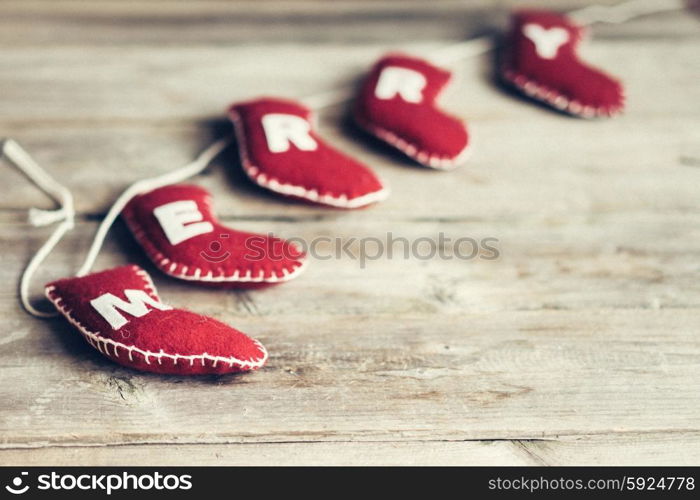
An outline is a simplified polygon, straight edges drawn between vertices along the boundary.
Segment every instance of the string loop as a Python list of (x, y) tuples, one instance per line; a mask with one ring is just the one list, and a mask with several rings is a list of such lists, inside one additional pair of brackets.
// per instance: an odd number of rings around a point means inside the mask
[[(35, 308), (31, 303), (29, 297), (29, 290), (32, 278), (38, 268), (65, 234), (74, 228), (75, 211), (71, 192), (60, 184), (32, 159), (30, 155), (13, 140), (8, 138), (2, 142), (2, 155), (6, 158), (60, 206), (54, 210), (47, 210), (32, 208), (29, 212), (29, 222), (34, 226), (44, 226), (60, 222), (49, 238), (32, 258), (23, 272), (20, 282), (20, 300), (25, 310), (33, 316), (45, 318), (57, 316), (57, 311), (43, 311)], [(123, 209), (134, 196), (167, 185), (181, 182), (203, 171), (215, 157), (225, 149), (232, 141), (231, 137), (217, 140), (203, 151), (194, 161), (178, 169), (156, 177), (139, 180), (127, 188), (117, 199), (99, 226), (85, 260), (76, 276), (84, 276), (90, 272), (110, 228)]]
[(29, 299), (29, 289), (32, 278), (37, 269), (65, 234), (74, 228), (75, 213), (73, 199), (71, 192), (59, 183), (35, 162), (31, 157), (18, 143), (11, 139), (4, 139), (2, 143), (1, 154), (58, 204), (59, 208), (55, 210), (45, 210), (33, 208), (29, 211), (29, 222), (35, 226), (43, 226), (59, 222), (59, 224), (48, 239), (32, 258), (23, 272), (20, 282), (20, 300), (25, 310), (30, 314), (37, 317), (52, 317), (57, 315), (57, 311), (44, 311), (34, 308)]

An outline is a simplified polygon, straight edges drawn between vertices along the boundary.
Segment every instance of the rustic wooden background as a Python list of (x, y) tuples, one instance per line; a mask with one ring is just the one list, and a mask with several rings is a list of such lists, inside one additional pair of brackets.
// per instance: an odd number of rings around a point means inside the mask
[[(364, 211), (343, 212), (287, 202), (252, 186), (243, 176), (233, 148), (197, 181), (213, 191), (221, 218), (237, 228), (297, 237), (436, 236), (498, 237), (501, 257), (494, 261), (379, 259), (360, 269), (356, 259), (314, 261), (300, 279), (265, 291), (227, 292), (200, 289), (163, 277), (148, 264), (121, 224), (114, 229), (96, 269), (135, 261), (151, 271), (165, 300), (216, 317), (260, 338), (272, 352), (268, 367), (252, 375), (189, 379), (138, 374), (107, 362), (60, 319), (45, 321), (27, 316), (18, 305), (16, 286), (21, 270), (51, 230), (27, 225), (26, 209), (52, 205), (6, 163), (1, 172), (0, 225), (2, 263), (0, 309), (4, 323), (0, 344), (0, 464), (699, 464), (700, 458), (700, 35), (697, 16), (678, 12), (645, 17), (620, 25), (595, 25), (585, 57), (625, 78), (630, 110), (617, 120), (588, 122), (561, 116), (510, 96), (492, 83), (490, 56), (455, 63), (459, 77), (442, 102), (469, 120), (476, 151), (469, 164), (450, 174), (419, 169), (344, 125), (344, 105), (321, 112), (321, 132), (336, 145), (370, 163), (394, 190), (388, 201)], [(387, 48), (422, 51), (503, 28), (511, 1), (249, 2), (60, 2), (48, 1), (2, 1), (0, 20), (0, 136), (13, 136), (76, 194), (79, 224), (51, 257), (33, 287), (76, 271), (100, 217), (127, 183), (183, 165), (214, 138), (230, 132), (223, 110), (230, 102), (263, 94), (302, 97), (353, 82)], [(568, 10), (588, 2), (559, 0), (539, 3)]]

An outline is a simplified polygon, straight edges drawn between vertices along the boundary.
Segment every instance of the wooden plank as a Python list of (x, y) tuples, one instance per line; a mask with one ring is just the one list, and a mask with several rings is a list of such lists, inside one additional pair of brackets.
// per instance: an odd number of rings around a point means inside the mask
[(299, 443), (262, 443), (211, 445), (149, 445), (91, 446), (82, 447), (66, 446), (0, 450), (0, 464), (31, 466), (73, 465), (112, 466), (127, 464), (146, 466), (188, 466), (195, 463), (201, 466), (243, 465), (247, 466), (284, 465), (356, 466), (361, 465), (427, 465), (462, 466), (477, 465), (515, 466), (526, 465), (607, 465), (611, 466), (632, 465), (696, 465), (700, 459), (700, 439), (697, 434), (684, 433), (670, 434), (590, 436), (572, 439), (437, 442), (431, 441), (409, 442), (325, 442)]
[(253, 375), (189, 379), (140, 374), (114, 366), (85, 344), (64, 321), (30, 321), (18, 317), (14, 301), (2, 305), (12, 335), (4, 337), (0, 359), (2, 370), (0, 421), (3, 446), (122, 444), (412, 440), (529, 439), (613, 433), (698, 432), (697, 417), (700, 407), (697, 386), (688, 382), (697, 377), (700, 357), (698, 310), (621, 310), (533, 311), (461, 314), (371, 315), (358, 311), (352, 316), (309, 315), (301, 306), (297, 316), (264, 317), (230, 311), (211, 295), (215, 316), (259, 337), (271, 351), (269, 366)]
[[(84, 2), (5, 0), (3, 4), (3, 16), (0, 20), (0, 46), (72, 45), (113, 46), (168, 45), (173, 46), (222, 45), (247, 44), (252, 42), (297, 42), (314, 44), (331, 40), (337, 43), (362, 44), (390, 39), (400, 41), (461, 39), (500, 29), (506, 24), (508, 11), (523, 4), (515, 0), (485, 1), (440, 0), (428, 3), (419, 1), (309, 2), (299, 1), (198, 2), (194, 4), (175, 1), (142, 2), (104, 1), (89, 3)], [(597, 30), (603, 37), (626, 38), (643, 36), (684, 39), (699, 36), (691, 17), (678, 18), (671, 14), (661, 14), (654, 17), (620, 25), (600, 26)], [(590, 5), (586, 0), (552, 0), (539, 3), (547, 8), (568, 11)], [(596, 4), (617, 4), (620, 0), (597, 0)]]
[(695, 433), (663, 433), (659, 434), (619, 435), (612, 434), (570, 440), (532, 440), (519, 443), (523, 448), (532, 455), (535, 460), (539, 458), (544, 465), (557, 465), (562, 464), (573, 465), (642, 466), (675, 465), (680, 466), (696, 466), (700, 461), (699, 436)]
[(51, 465), (58, 463), (66, 465), (89, 463), (96, 466), (124, 464), (165, 466), (170, 465), (226, 465), (263, 466), (272, 464), (293, 466), (310, 465), (338, 466), (343, 465), (485, 465), (509, 464), (514, 465), (535, 465), (524, 454), (509, 443), (505, 442), (462, 442), (458, 443), (388, 442), (355, 443), (351, 442), (327, 443), (254, 443), (242, 445), (178, 445), (73, 447), (0, 450), (0, 464)]
[[(624, 309), (678, 309), (699, 308), (700, 288), (694, 274), (700, 252), (699, 214), (659, 213), (623, 214), (563, 219), (534, 217), (480, 221), (427, 219), (375, 220), (371, 212), (357, 212), (355, 216), (306, 221), (225, 219), (233, 228), (294, 238), (314, 253), (306, 273), (290, 283), (257, 292), (229, 295), (227, 308), (244, 315), (253, 300), (256, 315), (273, 318), (283, 314), (346, 315), (355, 313), (392, 315), (492, 312), (522, 310), (619, 308)], [(221, 305), (210, 301), (217, 293), (165, 277), (151, 265), (126, 229), (119, 223), (112, 234), (94, 270), (136, 262), (150, 271), (168, 299), (216, 312)], [(95, 222), (81, 222), (37, 276), (34, 289), (39, 296), (41, 283), (73, 274), (80, 265), (96, 227)], [(20, 270), (48, 233), (21, 223), (2, 224), (4, 238), (0, 246), (9, 269)], [(15, 307), (13, 293), (7, 296), (7, 309)], [(473, 259), (475, 241), (479, 252)], [(18, 278), (18, 271), (13, 271), (11, 280)], [(471, 238), (455, 246), (460, 238)], [(240, 304), (238, 299), (250, 295)]]

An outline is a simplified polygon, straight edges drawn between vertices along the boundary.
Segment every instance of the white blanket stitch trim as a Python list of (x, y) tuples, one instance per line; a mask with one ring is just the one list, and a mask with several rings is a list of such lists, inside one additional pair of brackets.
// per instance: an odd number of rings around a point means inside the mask
[[(622, 112), (623, 105), (615, 108), (585, 106), (577, 101), (572, 99), (529, 78), (523, 74), (514, 71), (507, 68), (502, 68), (501, 73), (503, 78), (527, 95), (534, 99), (547, 104), (563, 112), (579, 117), (589, 119), (600, 117), (609, 117)], [(624, 102), (624, 94), (622, 97)]]
[(472, 154), (471, 141), (454, 157), (448, 157), (442, 156), (419, 149), (419, 147), (400, 137), (390, 131), (375, 125), (355, 115), (355, 120), (357, 124), (372, 135), (398, 149), (403, 153), (418, 163), (424, 166), (440, 170), (452, 170), (466, 162)]
[[(124, 217), (132, 233), (144, 249), (153, 263), (163, 272), (168, 275), (182, 280), (220, 283), (221, 282), (229, 282), (278, 283), (286, 282), (300, 275), (306, 268), (308, 264), (308, 257), (296, 261), (300, 264), (291, 270), (282, 268), (282, 276), (271, 273), (269, 277), (265, 277), (265, 270), (260, 270), (257, 276), (253, 276), (250, 269), (243, 272), (239, 269), (229, 275), (224, 274), (223, 270), (216, 276), (212, 270), (206, 271), (198, 267), (190, 267), (167, 258), (163, 253), (156, 249), (152, 242), (147, 238), (142, 228), (130, 214), (123, 212)], [(180, 267), (179, 273), (174, 271)]]
[[(349, 198), (344, 194), (337, 197), (328, 194), (320, 195), (317, 190), (309, 190), (304, 187), (287, 183), (281, 183), (278, 179), (269, 177), (260, 171), (250, 160), (245, 141), (242, 121), (238, 113), (234, 110), (230, 110), (230, 116), (234, 126), (240, 158), (245, 172), (251, 180), (263, 187), (281, 194), (307, 199), (313, 202), (324, 204), (340, 208), (357, 208), (387, 199), (390, 192), (388, 187), (353, 198)], [(384, 185), (381, 179), (380, 184)]]
[[(88, 330), (76, 319), (71, 315), (72, 311), (61, 305), (62, 298), (54, 293), (55, 286), (48, 286), (45, 290), (46, 296), (65, 317), (73, 325), (79, 330), (89, 344), (104, 355), (119, 358), (119, 349), (125, 350), (130, 361), (133, 361), (133, 353), (141, 354), (147, 364), (151, 364), (150, 359), (153, 358), (161, 365), (163, 358), (173, 360), (173, 365), (177, 365), (179, 360), (188, 361), (191, 367), (195, 361), (200, 361), (202, 366), (206, 366), (205, 360), (212, 361), (212, 367), (216, 367), (219, 362), (228, 363), (230, 367), (237, 366), (254, 370), (263, 366), (268, 357), (268, 353), (264, 346), (256, 339), (251, 339), (263, 355), (262, 358), (243, 360), (233, 357), (214, 356), (207, 353), (196, 355), (186, 355), (166, 353), (162, 349), (158, 352), (144, 350), (132, 345), (124, 344), (102, 336), (100, 332), (92, 332)], [(133, 266), (135, 272), (144, 279), (147, 290), (156, 299), (160, 300), (149, 276), (137, 266)], [(109, 352), (109, 346), (112, 346), (113, 354)]]

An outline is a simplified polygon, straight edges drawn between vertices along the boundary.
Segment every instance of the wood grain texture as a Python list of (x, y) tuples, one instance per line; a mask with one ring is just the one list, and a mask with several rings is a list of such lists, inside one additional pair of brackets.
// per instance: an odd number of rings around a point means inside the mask
[[(2, 410), (5, 447), (23, 447), (35, 444), (288, 442), (292, 441), (522, 439), (632, 432), (695, 432), (697, 423), (697, 386), (689, 382), (697, 372), (700, 355), (694, 333), (696, 312), (670, 311), (543, 311), (460, 315), (402, 315), (401, 319), (360, 315), (308, 318), (243, 316), (212, 305), (219, 313), (215, 316), (259, 337), (272, 353), (267, 369), (247, 377), (202, 378), (192, 381), (180, 378), (137, 375), (107, 363), (60, 320), (36, 326), (16, 330), (7, 350), (0, 396), (9, 404)], [(74, 415), (81, 415), (78, 434)]]
[(50, 466), (58, 463), (66, 465), (118, 466), (128, 463), (156, 466), (220, 465), (332, 465), (336, 466), (378, 465), (433, 465), (454, 466), (487, 465), (534, 466), (573, 463), (588, 465), (657, 465), (661, 464), (696, 465), (700, 459), (697, 434), (672, 434), (664, 433), (620, 436), (610, 435), (570, 439), (506, 440), (467, 441), (355, 442), (265, 443), (193, 445), (179, 444), (157, 445), (83, 446), (48, 447), (6, 450), (0, 453), (0, 463)]
[[(165, 45), (172, 47), (295, 42), (310, 44), (326, 43), (360, 44), (385, 43), (391, 40), (403, 42), (459, 39), (500, 29), (505, 25), (509, 9), (524, 5), (521, 0), (405, 0), (259, 1), (211, 1), (183, 2), (176, 0), (136, 1), (102, 0), (98, 2), (30, 0), (4, 0), (3, 17), (0, 21), (0, 45), (19, 46), (32, 46), (58, 43), (67, 45), (108, 47), (116, 45), (126, 46)], [(600, 26), (602, 36), (613, 38), (637, 37), (640, 32), (647, 36), (680, 39), (697, 36), (692, 19), (680, 19), (662, 15), (654, 19), (641, 19), (632, 25)], [(527, 4), (569, 11), (592, 4), (588, 0), (550, 0), (546, 2), (531, 2)], [(597, 0), (595, 4), (614, 5), (618, 0)]]
[[(3, 167), (0, 203), (1, 313), (5, 321), (0, 356), (0, 464), (186, 464), (185, 456), (201, 464), (700, 464), (700, 266), (700, 167), (700, 32), (696, 18), (686, 13), (667, 13), (616, 26), (596, 26), (585, 53), (590, 60), (624, 77), (628, 90), (629, 111), (617, 120), (588, 122), (566, 118), (517, 99), (493, 84), (489, 56), (455, 64), (459, 77), (442, 102), (469, 120), (475, 139), (475, 155), (468, 165), (451, 173), (422, 171), (348, 126), (344, 105), (324, 110), (320, 116), (323, 136), (374, 167), (391, 184), (393, 195), (383, 204), (356, 212), (332, 211), (275, 198), (250, 184), (241, 172), (233, 146), (197, 182), (211, 190), (222, 220), (237, 228), (303, 239), (402, 238), (495, 238), (500, 258), (455, 259), (450, 244), (443, 245), (444, 256), (369, 259), (377, 245), (350, 244), (350, 254), (324, 261), (334, 248), (326, 241), (304, 276), (283, 286), (251, 292), (200, 289), (162, 276), (145, 259), (121, 223), (116, 226), (99, 259), (97, 269), (135, 261), (151, 271), (164, 300), (221, 319), (261, 339), (272, 353), (268, 368), (250, 375), (190, 379), (137, 374), (106, 361), (61, 320), (39, 321), (19, 309), (15, 285), (25, 264), (50, 231), (26, 224), (26, 209), (51, 205), (19, 175)], [(0, 19), (0, 136), (13, 136), (75, 193), (79, 222), (37, 276), (35, 291), (46, 281), (71, 274), (78, 267), (101, 215), (127, 183), (185, 164), (214, 138), (231, 133), (222, 112), (231, 101), (265, 93), (299, 97), (354, 83), (374, 58), (391, 47), (420, 52), (504, 26), (506, 10), (517, 2), (105, 2), (8, 1)], [(566, 10), (586, 2), (555, 2)]]

